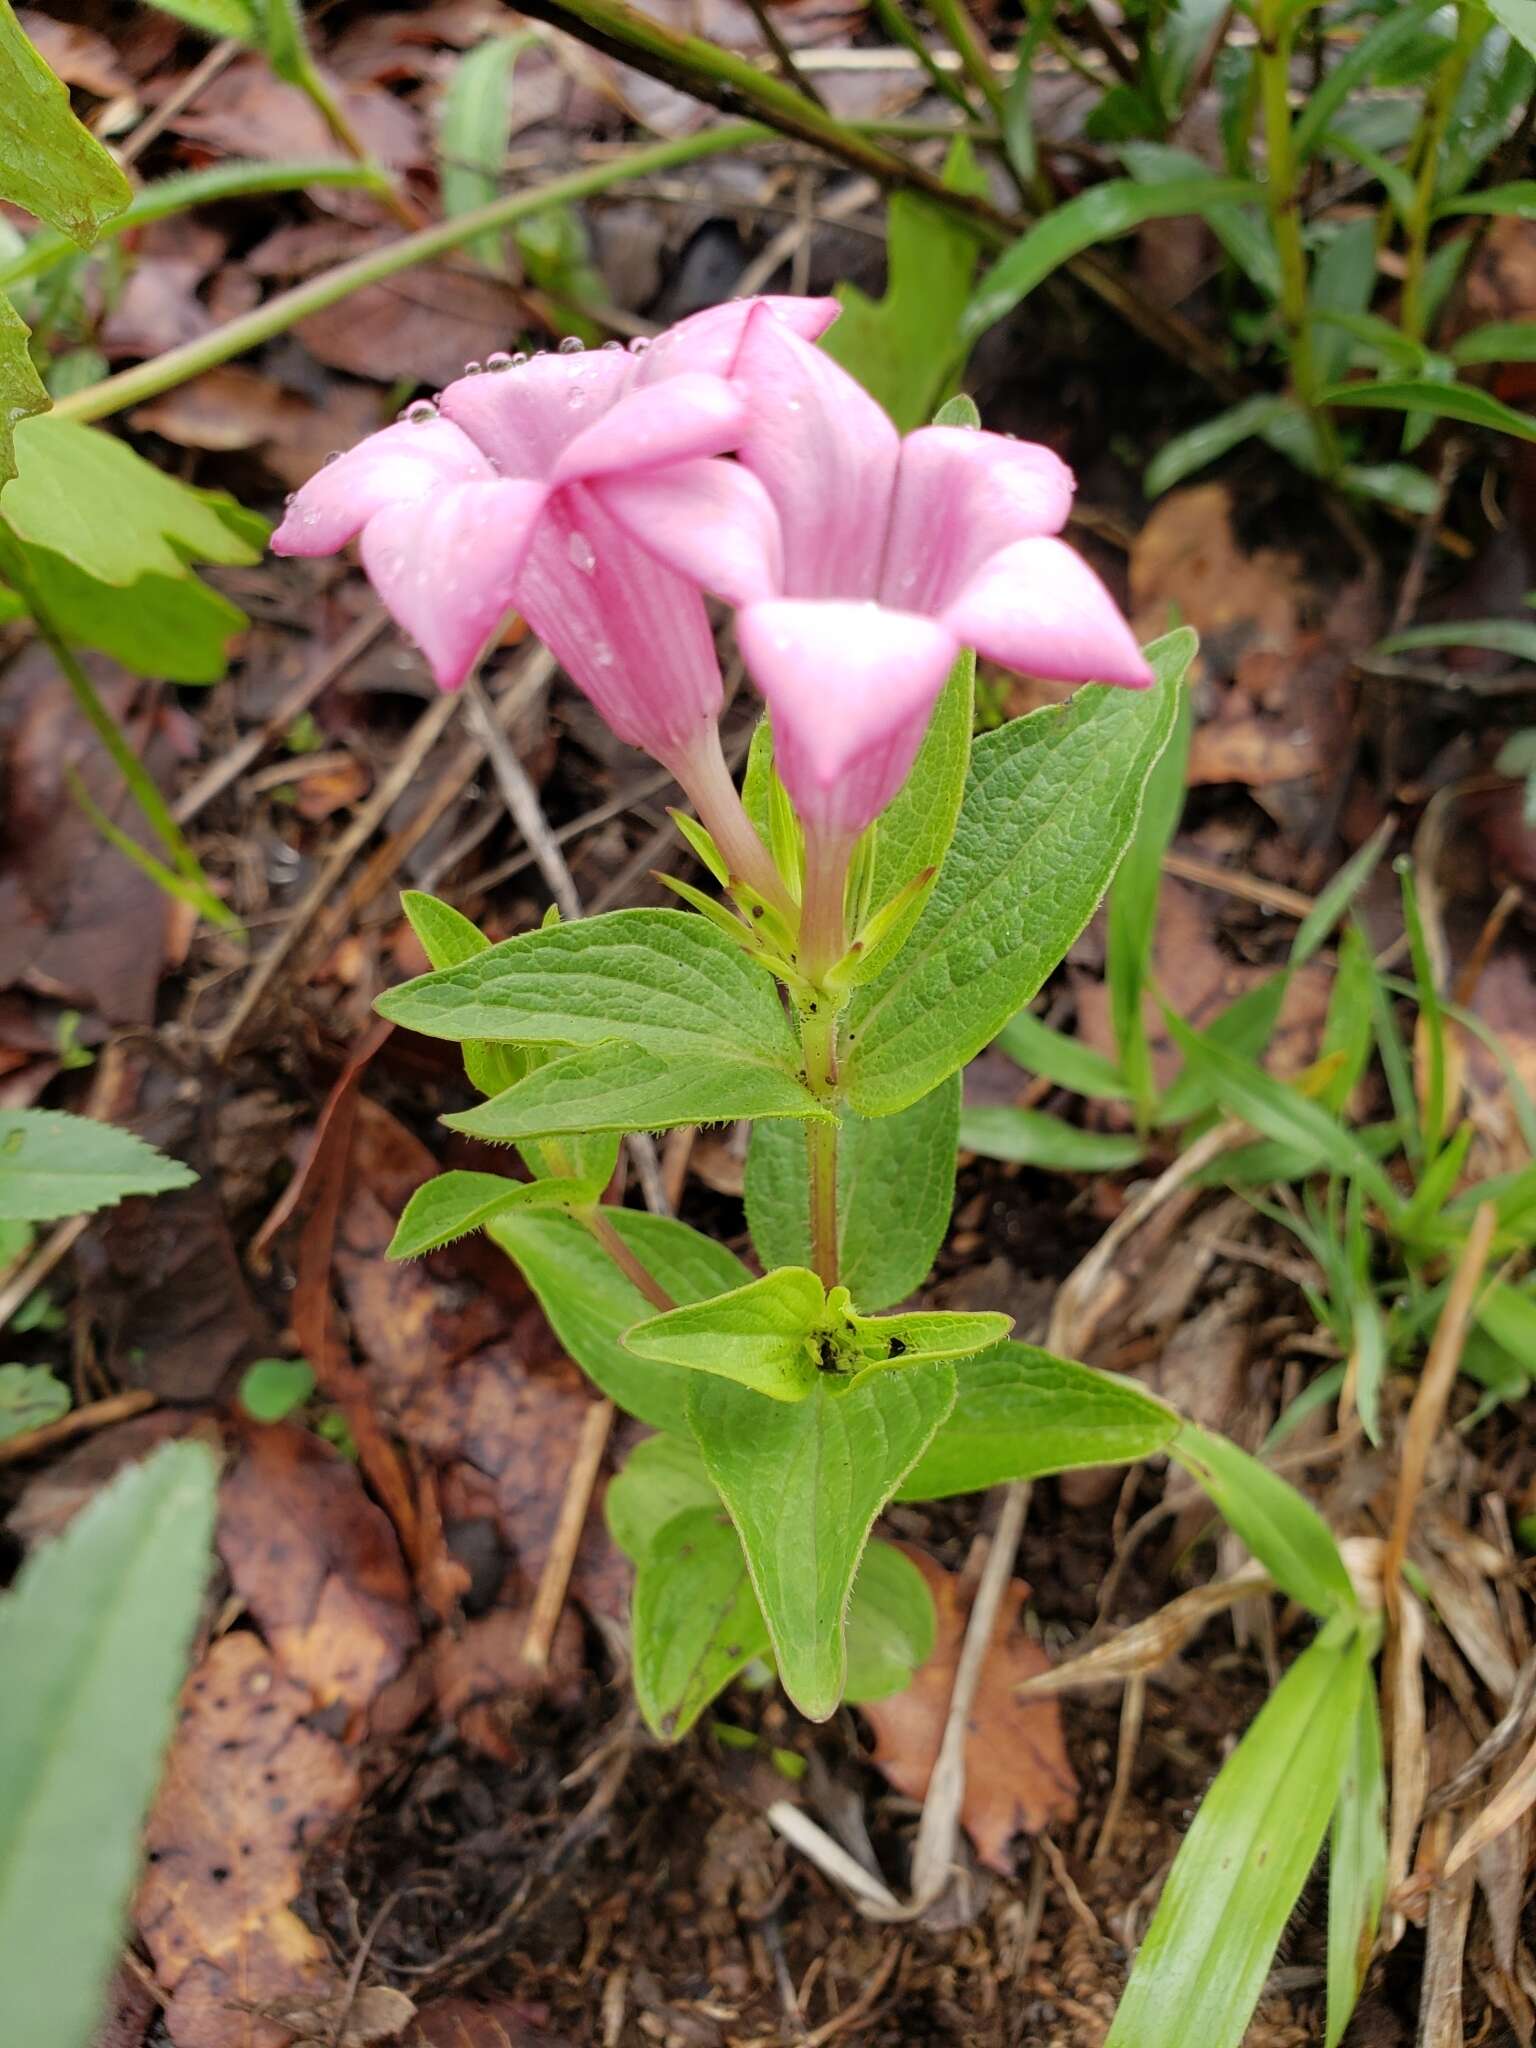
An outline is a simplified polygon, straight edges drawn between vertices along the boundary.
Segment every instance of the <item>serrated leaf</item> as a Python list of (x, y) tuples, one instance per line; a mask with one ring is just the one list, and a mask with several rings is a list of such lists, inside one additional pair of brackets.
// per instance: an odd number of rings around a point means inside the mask
[(958, 1139), (963, 1148), (995, 1159), (1032, 1165), (1060, 1172), (1116, 1172), (1139, 1162), (1145, 1148), (1134, 1135), (1089, 1131), (1045, 1112), (1005, 1105), (981, 1105), (962, 1111)]
[(106, 431), (55, 415), (22, 421), (16, 431), (17, 474), (0, 492), (0, 515), (22, 541), (53, 551), (101, 582), (128, 587), (147, 575), (181, 577), (190, 558), (238, 566), (259, 560), (259, 550), (233, 529), (211, 499), (162, 472)]
[[(578, 1221), (560, 1213), (524, 1211), (501, 1214), (487, 1226), (488, 1235), (518, 1264), (566, 1351), (616, 1404), (656, 1429), (689, 1436), (686, 1403), (692, 1375), (678, 1367), (639, 1360), (622, 1348), (622, 1334), (653, 1313), (652, 1306)], [(739, 1261), (721, 1245), (677, 1221), (624, 1209), (607, 1209), (604, 1217), (669, 1296), (679, 1303), (694, 1302), (736, 1287), (750, 1277)]]
[(1019, 1342), (1006, 1341), (956, 1365), (957, 1399), (952, 1411), (898, 1492), (903, 1500), (937, 1499), (1082, 1467), (1134, 1462), (1167, 1448), (1180, 1428), (1179, 1415), (1133, 1383)]
[(21, 420), (45, 412), (51, 402), (31, 359), (28, 346), (31, 333), (6, 297), (0, 292), (0, 485), (14, 477), (17, 469), (14, 445), (14, 429)]
[(1369, 1965), (1387, 1886), (1386, 1804), (1380, 1719), (1375, 1689), (1367, 1672), (1364, 1676), (1331, 1831), (1328, 1882), (1327, 1997), (1325, 2048), (1337, 2048), (1359, 1996)]
[(1148, 649), (1160, 683), (1148, 693), (1089, 687), (1065, 704), (1028, 715), (978, 739), (955, 838), (921, 918), (900, 954), (878, 978), (856, 992), (848, 1013), (843, 1079), (849, 1105), (862, 1115), (889, 1115), (927, 1094), (974, 1056), (1039, 988), (1091, 916), (1134, 830), (1146, 778), (1173, 730), (1181, 681), (1197, 645), (1194, 633), (1183, 628)]
[[(870, 1120), (846, 1113), (838, 1129), (838, 1275), (861, 1311), (877, 1310), (907, 1297), (927, 1279), (952, 1214), (961, 1083), (957, 1075), (898, 1115)], [(765, 1266), (810, 1264), (812, 1256), (806, 1135), (803, 1123), (780, 1119), (753, 1124), (744, 1179), (747, 1214), (755, 1248)]]
[(1357, 1597), (1333, 1536), (1317, 1510), (1282, 1477), (1224, 1437), (1185, 1422), (1167, 1446), (1170, 1455), (1201, 1485), (1225, 1520), (1286, 1594), (1322, 1617), (1358, 1611)]
[(680, 1740), (708, 1705), (740, 1670), (767, 1651), (769, 1640), (735, 1529), (719, 1504), (686, 1508), (662, 1526), (638, 1564), (632, 1606), (635, 1693), (645, 1722), (662, 1740)]
[[(450, 905), (421, 891), (404, 891), (401, 906), (434, 971), (456, 966), (490, 949), (490, 942), (468, 918)], [(529, 1055), (521, 1048), (466, 1038), (460, 1046), (467, 1079), (486, 1096), (498, 1095), (523, 1077), (530, 1067)], [(537, 1172), (542, 1160), (528, 1160)]]
[(817, 1721), (830, 1716), (842, 1695), (846, 1671), (844, 1624), (851, 1586), (875, 1517), (925, 1450), (955, 1399), (955, 1368), (935, 1364), (875, 1375), (838, 1396), (818, 1385), (809, 1399), (791, 1404), (769, 1401), (726, 1380), (700, 1374), (693, 1377), (687, 1413), (711, 1478), (724, 1499), (741, 1540), (785, 1689), (802, 1712)]
[(866, 1549), (851, 1591), (846, 1627), (847, 1672), (843, 1698), (852, 1704), (887, 1698), (905, 1688), (932, 1653), (937, 1625), (933, 1597), (919, 1568), (896, 1546), (873, 1540)]
[(707, 1474), (700, 1451), (691, 1438), (663, 1433), (642, 1439), (630, 1453), (620, 1471), (610, 1481), (602, 1499), (605, 1519), (611, 1538), (632, 1562), (639, 1563), (664, 1525), (686, 1509), (701, 1507), (719, 1509), (719, 1496)]
[(54, 1422), (70, 1411), (71, 1393), (46, 1367), (16, 1363), (0, 1365), (0, 1442)]
[(398, 1222), (386, 1255), (396, 1260), (420, 1256), (485, 1227), (498, 1213), (519, 1208), (568, 1208), (595, 1201), (606, 1184), (607, 1175), (599, 1184), (553, 1177), (524, 1183), (488, 1173), (454, 1170), (437, 1176), (413, 1192)]
[(1197, 178), (1183, 177), (1148, 186), (1133, 179), (1108, 180), (1056, 206), (1005, 252), (982, 277), (965, 310), (961, 324), (961, 337), (969, 344), (1013, 310), (1045, 277), (1079, 253), (1155, 220), (1187, 215), (1207, 217), (1214, 211), (1230, 210), (1234, 205), (1262, 204), (1262, 190), (1249, 180), (1222, 177), (1212, 173)]
[(73, 114), (67, 89), (24, 35), (8, 0), (0, 0), (0, 196), (64, 232), (81, 247), (89, 247), (105, 223), (129, 205), (133, 190), (116, 162)]
[(1238, 2048), (1291, 1913), (1322, 1844), (1348, 1758), (1369, 1656), (1361, 1634), (1320, 1637), (1296, 1658), (1208, 1792), (1175, 1860), (1104, 2048)]
[(33, 1552), (0, 1607), (0, 1759), (0, 1957), (9, 2034), (34, 2048), (77, 2048), (92, 2037), (139, 1861), (141, 1824), (158, 1775), (209, 1566), (216, 1477), (215, 1461), (199, 1444), (171, 1444), (114, 1479), (74, 1518), (62, 1535)]
[(584, 1133), (650, 1131), (748, 1118), (827, 1119), (830, 1113), (795, 1074), (751, 1060), (711, 1052), (665, 1053), (612, 1041), (539, 1064), (521, 1080), (483, 1103), (442, 1119), (449, 1127), (496, 1143)]
[(189, 1168), (117, 1126), (67, 1113), (35, 1109), (0, 1110), (0, 1219), (41, 1221), (88, 1212), (116, 1203), (129, 1195), (152, 1195), (191, 1185), (198, 1178)]

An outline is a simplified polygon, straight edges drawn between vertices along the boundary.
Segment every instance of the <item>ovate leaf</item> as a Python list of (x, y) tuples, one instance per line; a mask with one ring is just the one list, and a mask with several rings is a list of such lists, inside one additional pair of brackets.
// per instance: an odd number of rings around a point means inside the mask
[(125, 209), (133, 191), (117, 163), (73, 115), (67, 90), (24, 35), (8, 0), (0, 0), (0, 196), (66, 233), (82, 248), (91, 245), (105, 222)]
[(1134, 1462), (1168, 1448), (1181, 1425), (1176, 1413), (1133, 1383), (1019, 1342), (1007, 1341), (956, 1365), (957, 1403), (898, 1492), (903, 1500), (935, 1499), (1083, 1467)]
[(920, 1570), (899, 1548), (876, 1540), (867, 1546), (853, 1587), (846, 1624), (847, 1671), (844, 1698), (852, 1704), (885, 1698), (904, 1689), (933, 1652), (936, 1624), (933, 1597)]
[(489, 1173), (458, 1170), (440, 1174), (414, 1191), (400, 1217), (386, 1256), (400, 1260), (422, 1255), (480, 1229), (504, 1211), (522, 1208), (546, 1209), (567, 1208), (595, 1201), (606, 1184), (607, 1176), (597, 1183), (552, 1177), (525, 1183)]
[(679, 1740), (736, 1673), (768, 1650), (769, 1638), (751, 1583), (741, 1544), (728, 1516), (718, 1505), (686, 1508), (662, 1526), (638, 1564), (632, 1605), (635, 1696), (648, 1727), (663, 1740)]
[(1171, 1870), (1104, 2048), (1239, 2048), (1277, 1947), (1323, 1840), (1350, 1754), (1369, 1651), (1361, 1633), (1339, 1629), (1309, 1645), (1288, 1671), (1209, 1790)]
[[(654, 1428), (689, 1435), (685, 1403), (692, 1375), (675, 1366), (640, 1360), (622, 1348), (622, 1334), (652, 1314), (654, 1308), (580, 1223), (568, 1215), (527, 1210), (501, 1213), (487, 1225), (488, 1234), (518, 1264), (566, 1351), (613, 1401)], [(750, 1276), (727, 1249), (680, 1222), (627, 1209), (608, 1209), (604, 1214), (621, 1239), (673, 1300), (685, 1304), (735, 1288)]]
[(129, 1195), (150, 1195), (188, 1186), (198, 1177), (178, 1160), (163, 1155), (130, 1132), (91, 1118), (40, 1109), (0, 1110), (0, 1219), (40, 1221), (93, 1211), (114, 1204)]
[(1173, 730), (1180, 683), (1198, 643), (1184, 628), (1149, 649), (1159, 685), (1146, 693), (1090, 686), (1066, 703), (1012, 722), (976, 741), (961, 818), (933, 893), (903, 951), (852, 999), (845, 1041), (844, 1083), (850, 1107), (865, 1116), (890, 1115), (927, 1094), (978, 1052), (1039, 988), (1091, 916), (1134, 830), (1146, 778)]
[(826, 1318), (826, 1291), (813, 1271), (785, 1266), (724, 1295), (652, 1317), (625, 1333), (624, 1347), (639, 1358), (659, 1361), (695, 1372), (718, 1374), (776, 1402), (802, 1402), (815, 1390), (819, 1365), (819, 1343)]
[(942, 1363), (874, 1375), (837, 1396), (818, 1386), (809, 1399), (791, 1404), (769, 1401), (729, 1381), (700, 1374), (693, 1378), (687, 1413), (711, 1478), (725, 1501), (742, 1542), (785, 1689), (808, 1718), (826, 1719), (842, 1697), (846, 1668), (844, 1623), (851, 1586), (874, 1519), (923, 1452), (955, 1400), (955, 1369)]
[(708, 1477), (700, 1452), (691, 1438), (663, 1433), (642, 1439), (630, 1453), (622, 1468), (610, 1481), (602, 1499), (605, 1519), (613, 1541), (637, 1565), (645, 1556), (662, 1528), (684, 1509), (702, 1507), (719, 1508), (719, 1495)]
[[(957, 1075), (896, 1116), (868, 1119), (845, 1113), (838, 1132), (838, 1273), (859, 1309), (871, 1312), (903, 1299), (925, 1282), (947, 1230), (953, 1206), (961, 1078)], [(806, 1136), (803, 1123), (781, 1119), (754, 1123), (748, 1151), (745, 1186), (748, 1220), (756, 1250), (765, 1265), (808, 1265), (812, 1257)]]
[(33, 2048), (78, 2048), (91, 2038), (110, 1970), (122, 1940), (124, 1914), (140, 1855), (140, 1828), (156, 1782), (209, 1566), (216, 1474), (214, 1461), (201, 1445), (173, 1443), (112, 1481), (55, 1539), (32, 1554), (0, 1607), (0, 1760), (0, 1954), (8, 2034)]

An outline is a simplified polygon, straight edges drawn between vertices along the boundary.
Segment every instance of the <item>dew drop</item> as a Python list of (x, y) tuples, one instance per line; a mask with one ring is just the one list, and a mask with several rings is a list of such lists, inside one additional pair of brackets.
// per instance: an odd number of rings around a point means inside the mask
[(791, 397), (786, 402), (786, 409), (792, 413), (799, 413), (802, 409), (802, 402), (799, 398)]
[(424, 424), (437, 418), (437, 406), (429, 399), (421, 399), (408, 406), (399, 417), (403, 422), (415, 425)]
[(602, 352), (623, 352), (623, 343), (617, 339), (609, 339), (602, 344)]
[(590, 574), (594, 572), (596, 565), (596, 557), (594, 549), (586, 536), (578, 531), (573, 531), (568, 541), (568, 551), (571, 562), (583, 573)]
[(298, 495), (297, 491), (291, 491), (284, 497), (284, 502), (285, 510), (293, 506)]
[(578, 387), (573, 386), (566, 395), (566, 406), (573, 411), (578, 411), (584, 408), (586, 403), (586, 394)]
[(484, 366), (479, 360), (472, 359), (465, 364), (463, 374), (467, 377), (482, 374)]
[(528, 352), (520, 351), (513, 354), (510, 359), (510, 368), (522, 368), (529, 362)]
[(580, 337), (573, 335), (569, 335), (562, 338), (558, 344), (558, 352), (565, 355), (573, 355), (583, 352), (584, 344)]
[(342, 451), (336, 450), (331, 450), (324, 456), (322, 467), (328, 467), (340, 460)]
[(628, 342), (628, 353), (635, 355), (641, 355), (648, 351), (652, 345), (652, 337), (645, 335), (637, 335)]
[(614, 664), (615, 658), (614, 651), (610, 645), (604, 641), (599, 640), (593, 644), (592, 651), (593, 661), (601, 668), (611, 668)]
[(486, 371), (494, 373), (504, 372), (514, 366), (514, 357), (506, 351), (492, 351), (486, 359), (484, 367)]

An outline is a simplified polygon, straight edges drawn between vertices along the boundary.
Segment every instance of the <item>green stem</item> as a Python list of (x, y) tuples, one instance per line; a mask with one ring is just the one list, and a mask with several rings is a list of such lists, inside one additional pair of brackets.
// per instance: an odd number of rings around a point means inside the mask
[(961, 0), (929, 0), (930, 9), (966, 73), (1001, 123), (1004, 113), (1004, 95), (989, 57)]
[(744, 883), (780, 913), (793, 929), (799, 913), (769, 853), (748, 816), (724, 758), (717, 725), (710, 724), (687, 755), (666, 761), (722, 856), (731, 879)]
[[(818, 985), (846, 952), (845, 900), (853, 842), (845, 838), (828, 838), (811, 832), (807, 835), (795, 964), (800, 972), (812, 985)], [(835, 1063), (831, 1078), (835, 1082)]]
[(375, 173), (379, 182), (380, 196), (389, 210), (408, 231), (420, 228), (426, 218), (421, 210), (373, 155), (328, 84), (306, 52), (295, 73), (295, 81), (317, 109), (331, 134), (357, 163)]
[(1257, 60), (1264, 117), (1267, 157), (1266, 200), (1281, 271), (1280, 308), (1288, 339), (1293, 386), (1313, 424), (1324, 477), (1334, 477), (1340, 465), (1340, 454), (1331, 419), (1317, 401), (1320, 382), (1313, 349), (1307, 258), (1301, 230), (1300, 200), (1289, 96), (1294, 17), (1285, 0), (1262, 0), (1258, 12), (1259, 42)]
[(875, 0), (875, 11), (887, 33), (917, 57), (936, 89), (964, 110), (968, 119), (974, 119), (974, 110), (961, 82), (938, 64), (932, 51), (903, 11), (900, 0)]
[(212, 333), (63, 398), (52, 408), (54, 415), (94, 421), (147, 400), (264, 343), (361, 288), (447, 254), (480, 236), (533, 214), (604, 191), (631, 178), (669, 170), (689, 162), (771, 139), (772, 130), (744, 121), (658, 144), (496, 201), (359, 256), (277, 296)]
[(573, 1212), (624, 1275), (658, 1312), (665, 1313), (678, 1305), (621, 1237), (601, 1207), (593, 1205)]
[[(809, 1203), (813, 1267), (826, 1287), (837, 1285), (839, 1260), (838, 1200), (838, 1125), (834, 1120), (807, 1120), (806, 1133), (809, 1180)], [(837, 1094), (837, 1005), (823, 992), (803, 1004), (799, 1013), (802, 1049), (808, 1084), (823, 1102), (831, 1103)]]
[(1413, 208), (1406, 226), (1405, 266), (1401, 300), (1401, 326), (1413, 340), (1423, 340), (1428, 326), (1425, 283), (1436, 187), (1445, 137), (1467, 66), (1483, 34), (1478, 9), (1464, 4), (1459, 9), (1458, 32), (1453, 48), (1438, 68), (1431, 83), (1412, 152), (1416, 165)]

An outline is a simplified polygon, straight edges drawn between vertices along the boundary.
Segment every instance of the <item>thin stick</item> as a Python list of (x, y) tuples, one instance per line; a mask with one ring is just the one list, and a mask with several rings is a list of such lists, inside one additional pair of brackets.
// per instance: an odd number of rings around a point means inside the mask
[(893, 1893), (798, 1807), (783, 1799), (770, 1805), (765, 1816), (774, 1829), (867, 1908), (874, 1908), (871, 1917), (890, 1919), (903, 1918), (903, 1909)]
[(214, 45), (205, 56), (146, 118), (126, 141), (119, 152), (119, 161), (125, 167), (130, 166), (183, 110), (228, 67), (244, 46), (237, 39), (229, 38)]
[(1122, 1701), (1118, 1733), (1115, 1780), (1090, 1862), (1099, 1867), (1108, 1860), (1127, 1803), (1143, 1719), (1147, 1683), (1145, 1672), (1136, 1672), (1128, 1680)]
[(611, 1400), (593, 1402), (586, 1412), (548, 1556), (539, 1581), (522, 1646), (523, 1659), (539, 1670), (547, 1666), (554, 1635), (563, 1610), (570, 1578), (615, 1414)]
[(23, 1461), (57, 1445), (142, 1413), (158, 1404), (158, 1396), (150, 1389), (130, 1389), (78, 1409), (53, 1422), (4, 1440), (0, 1440), (0, 1466)]
[[(536, 790), (492, 708), (478, 676), (471, 675), (464, 687), (469, 722), (481, 740), (507, 806), (563, 918), (571, 922), (583, 916), (582, 905), (571, 872), (546, 820)], [(516, 686), (520, 695), (527, 696), (550, 679), (556, 664), (541, 648)]]
[(0, 1328), (4, 1327), (25, 1301), (33, 1294), (72, 1247), (86, 1228), (90, 1218), (83, 1215), (62, 1221), (41, 1245), (0, 1287)]

